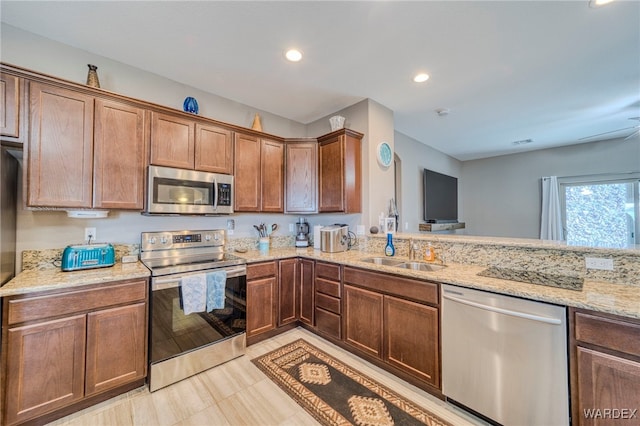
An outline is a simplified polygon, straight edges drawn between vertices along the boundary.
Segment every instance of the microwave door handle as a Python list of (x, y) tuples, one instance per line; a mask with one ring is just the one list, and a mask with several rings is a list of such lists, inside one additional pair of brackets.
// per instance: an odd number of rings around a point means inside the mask
[(216, 210), (217, 210), (218, 204), (218, 188), (217, 181), (215, 178), (213, 181), (213, 209)]

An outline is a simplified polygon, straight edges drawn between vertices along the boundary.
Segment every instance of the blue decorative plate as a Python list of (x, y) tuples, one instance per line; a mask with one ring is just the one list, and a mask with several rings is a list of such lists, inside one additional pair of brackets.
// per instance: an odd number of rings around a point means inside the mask
[(186, 97), (183, 104), (183, 109), (184, 111), (189, 113), (198, 114), (199, 111), (199, 107), (196, 99), (192, 97)]
[(393, 157), (393, 153), (388, 143), (386, 142), (382, 142), (378, 145), (377, 152), (377, 158), (379, 163), (384, 167), (388, 167), (391, 165)]

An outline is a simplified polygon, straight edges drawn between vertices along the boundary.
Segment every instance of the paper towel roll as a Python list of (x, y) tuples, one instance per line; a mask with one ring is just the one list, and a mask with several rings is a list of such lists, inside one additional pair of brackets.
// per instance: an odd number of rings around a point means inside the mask
[(313, 245), (314, 249), (321, 249), (321, 235), (320, 231), (323, 226), (321, 225), (317, 225), (313, 227), (314, 236), (313, 241)]

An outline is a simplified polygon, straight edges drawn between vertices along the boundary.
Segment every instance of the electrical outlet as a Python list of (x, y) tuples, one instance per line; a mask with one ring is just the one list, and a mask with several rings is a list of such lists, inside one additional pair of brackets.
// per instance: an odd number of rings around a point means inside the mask
[(296, 230), (295, 225), (294, 223), (290, 223), (289, 226), (289, 232), (290, 232), (294, 233)]
[(96, 232), (96, 228), (94, 227), (86, 227), (84, 231), (84, 240), (87, 242), (92, 241), (90, 242), (95, 242), (97, 237)]
[(227, 219), (227, 230), (229, 230), (231, 231), (235, 229), (235, 220), (233, 219)]
[(612, 271), (614, 268), (613, 259), (585, 257), (585, 265), (587, 269), (591, 269), (606, 270)]

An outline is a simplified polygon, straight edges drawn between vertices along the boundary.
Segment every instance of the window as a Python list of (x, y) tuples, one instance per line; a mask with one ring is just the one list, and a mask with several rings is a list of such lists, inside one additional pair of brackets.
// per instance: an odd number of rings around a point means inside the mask
[(576, 178), (559, 178), (560, 194), (564, 234), (568, 245), (573, 245), (597, 247), (624, 248), (631, 247), (640, 243), (640, 174), (636, 173), (625, 176), (612, 176), (604, 179), (602, 175), (597, 176)]

